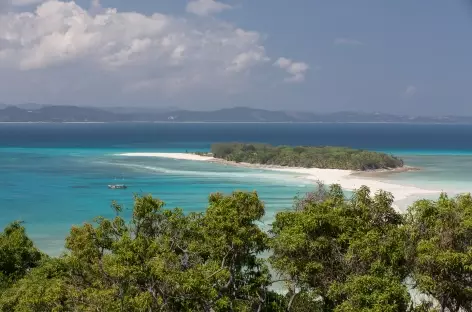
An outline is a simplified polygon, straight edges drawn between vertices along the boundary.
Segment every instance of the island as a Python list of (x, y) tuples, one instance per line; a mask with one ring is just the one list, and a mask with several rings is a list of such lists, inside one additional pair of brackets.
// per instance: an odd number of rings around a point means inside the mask
[(215, 158), (230, 162), (289, 167), (351, 170), (357, 171), (388, 170), (400, 168), (404, 167), (404, 161), (398, 157), (384, 153), (346, 147), (324, 146), (275, 146), (267, 144), (253, 143), (216, 143), (211, 145), (211, 155)]

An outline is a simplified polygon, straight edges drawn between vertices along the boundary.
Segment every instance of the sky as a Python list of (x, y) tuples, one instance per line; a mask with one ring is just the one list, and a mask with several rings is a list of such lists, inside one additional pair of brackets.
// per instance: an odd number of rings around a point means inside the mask
[(422, 115), (472, 115), (472, 1), (462, 0), (221, 0), (79, 0), (73, 2), (54, 0), (0, 0), (0, 103), (11, 104), (32, 103), (81, 106), (174, 107), (199, 110), (238, 106), (315, 112), (356, 111)]

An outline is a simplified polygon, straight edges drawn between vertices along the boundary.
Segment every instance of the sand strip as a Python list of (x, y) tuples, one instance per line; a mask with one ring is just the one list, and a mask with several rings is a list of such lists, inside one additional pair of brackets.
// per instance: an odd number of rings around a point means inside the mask
[(208, 156), (204, 156), (187, 153), (123, 153), (118, 156), (137, 157), (154, 157), (196, 161), (213, 162), (226, 165), (275, 171), (298, 174), (302, 178), (314, 181), (320, 180), (326, 184), (339, 184), (344, 190), (354, 190), (364, 185), (370, 188), (372, 192), (383, 190), (392, 193), (396, 201), (403, 200), (411, 196), (431, 194), (440, 194), (439, 190), (428, 190), (417, 187), (390, 183), (370, 178), (364, 178), (355, 171), (334, 169), (304, 168), (259, 165), (244, 163), (236, 163), (223, 160)]

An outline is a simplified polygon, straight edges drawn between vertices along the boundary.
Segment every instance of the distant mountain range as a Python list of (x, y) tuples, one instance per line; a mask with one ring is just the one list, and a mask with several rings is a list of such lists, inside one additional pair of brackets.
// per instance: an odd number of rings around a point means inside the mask
[(451, 116), (423, 117), (377, 113), (343, 112), (321, 114), (317, 113), (305, 112), (275, 111), (242, 107), (229, 108), (210, 111), (198, 111), (182, 110), (171, 108), (164, 109), (138, 108), (100, 108), (69, 106), (52, 106), (33, 104), (25, 104), (17, 106), (0, 106), (0, 122), (177, 122), (295, 122), (321, 122), (398, 123), (472, 123), (472, 116)]

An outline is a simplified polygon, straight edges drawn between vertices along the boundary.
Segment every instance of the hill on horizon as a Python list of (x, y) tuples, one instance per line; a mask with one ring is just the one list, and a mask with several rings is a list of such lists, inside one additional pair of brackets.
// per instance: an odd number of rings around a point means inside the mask
[(323, 113), (269, 110), (246, 107), (223, 108), (215, 110), (197, 111), (171, 108), (173, 107), (159, 109), (145, 108), (129, 108), (123, 107), (107, 108), (85, 107), (58, 105), (24, 104), (16, 106), (0, 106), (0, 122), (139, 122), (261, 122), (349, 122), (370, 123), (374, 122), (385, 123), (472, 123), (472, 116), (439, 116), (435, 117), (399, 115), (383, 113), (345, 112)]

